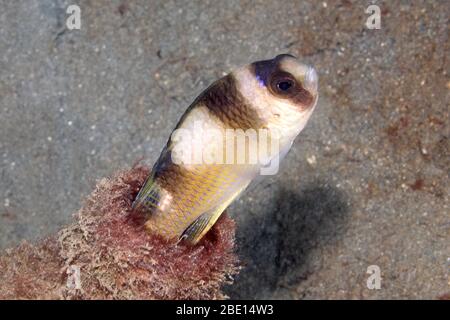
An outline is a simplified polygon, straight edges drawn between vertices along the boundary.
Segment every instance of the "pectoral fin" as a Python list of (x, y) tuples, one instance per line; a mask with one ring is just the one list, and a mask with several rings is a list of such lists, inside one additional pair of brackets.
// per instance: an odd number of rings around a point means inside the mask
[(206, 212), (202, 214), (193, 222), (188, 226), (179, 239), (189, 242), (190, 244), (195, 245), (209, 230), (214, 224), (220, 216), (223, 210), (213, 210), (215, 211)]
[(185, 240), (194, 245), (204, 236), (215, 223), (223, 212), (234, 199), (249, 185), (249, 181), (245, 184), (224, 202), (210, 210), (203, 213), (193, 222), (189, 225), (180, 237), (180, 240)]

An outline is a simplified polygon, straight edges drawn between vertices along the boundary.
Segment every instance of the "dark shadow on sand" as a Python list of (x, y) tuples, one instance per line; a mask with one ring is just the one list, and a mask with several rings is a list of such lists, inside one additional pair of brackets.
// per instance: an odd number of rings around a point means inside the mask
[(245, 225), (238, 225), (237, 238), (238, 252), (244, 267), (236, 278), (234, 284), (226, 288), (227, 294), (233, 299), (247, 299), (270, 298), (271, 293), (280, 287), (288, 287), (299, 283), (307, 278), (316, 268), (309, 260), (311, 255), (315, 248), (319, 248), (338, 240), (345, 229), (349, 209), (348, 209), (346, 197), (340, 190), (320, 184), (315, 184), (298, 191), (282, 188), (274, 197), (276, 204), (275, 209), (250, 217)]

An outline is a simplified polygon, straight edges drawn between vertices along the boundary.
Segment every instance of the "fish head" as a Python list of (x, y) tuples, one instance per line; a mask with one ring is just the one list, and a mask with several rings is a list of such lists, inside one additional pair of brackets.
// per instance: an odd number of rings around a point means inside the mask
[(287, 54), (281, 54), (272, 59), (254, 62), (248, 66), (241, 68), (235, 75), (239, 86), (239, 90), (247, 100), (252, 102), (262, 118), (268, 122), (277, 123), (281, 126), (294, 128), (297, 133), (301, 131), (308, 120), (314, 109), (318, 98), (318, 76), (316, 70), (311, 66), (302, 62), (294, 56)]

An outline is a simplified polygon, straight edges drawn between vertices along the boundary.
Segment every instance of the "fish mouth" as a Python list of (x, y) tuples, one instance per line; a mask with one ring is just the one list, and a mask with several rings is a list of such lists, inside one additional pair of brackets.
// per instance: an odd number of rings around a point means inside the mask
[(312, 95), (316, 96), (318, 92), (318, 75), (314, 67), (310, 66), (307, 66), (307, 69), (304, 78), (304, 85), (305, 89), (309, 91)]

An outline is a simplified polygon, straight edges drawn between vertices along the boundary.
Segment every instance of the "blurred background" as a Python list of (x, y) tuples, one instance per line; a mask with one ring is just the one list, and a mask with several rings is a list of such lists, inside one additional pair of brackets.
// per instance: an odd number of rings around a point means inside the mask
[[(0, 249), (16, 245), (25, 239), (32, 241), (53, 233), (73, 220), (72, 215), (92, 190), (97, 179), (131, 166), (141, 158), (150, 165), (155, 161), (179, 118), (190, 103), (206, 86), (235, 67), (282, 53), (290, 53), (315, 66), (319, 73), (320, 97), (315, 113), (282, 165), (279, 174), (264, 180), (227, 210), (236, 220), (238, 253), (245, 267), (227, 291), (231, 298), (315, 299), (320, 298), (436, 298), (450, 292), (450, 221), (449, 198), (450, 151), (449, 134), (449, 27), (450, 7), (447, 1), (125, 1), (96, 0), (92, 1), (0, 1), (2, 9), (0, 13)], [(67, 7), (75, 3), (81, 8), (81, 30), (66, 29)], [(381, 8), (381, 29), (366, 28), (366, 9), (372, 3)], [(367, 268), (371, 265), (379, 266), (382, 278), (380, 290), (367, 289)]]

